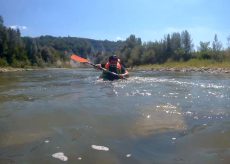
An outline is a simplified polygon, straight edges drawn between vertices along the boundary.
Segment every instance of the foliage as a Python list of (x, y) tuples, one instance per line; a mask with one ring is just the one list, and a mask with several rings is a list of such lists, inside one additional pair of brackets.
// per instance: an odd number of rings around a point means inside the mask
[(215, 34), (213, 43), (212, 44), (213, 48), (212, 49), (213, 53), (212, 54), (212, 58), (217, 61), (222, 61), (223, 59), (223, 53), (221, 52), (222, 48), (222, 44), (218, 39), (217, 35)]
[(190, 60), (185, 62), (179, 61), (170, 61), (163, 63), (165, 64), (160, 64), (142, 65), (135, 68), (138, 69), (150, 70), (157, 69), (166, 69), (164, 68), (170, 69), (174, 69), (174, 70), (178, 69), (178, 70), (186, 68), (190, 69), (193, 68), (202, 68), (207, 69), (211, 68), (212, 69), (224, 68), (230, 69), (230, 62), (228, 61), (219, 62), (217, 61), (212, 60), (196, 59), (192, 59)]
[(75, 53), (90, 60), (95, 63), (105, 63), (110, 55), (115, 54), (120, 57), (123, 65), (130, 67), (147, 64), (161, 64), (176, 61), (176, 62), (185, 61), (191, 61), (194, 59), (207, 59), (213, 61), (221, 62), (225, 60), (230, 61), (230, 35), (228, 38), (228, 48), (223, 51), (222, 44), (218, 39), (217, 35), (215, 35), (212, 45), (208, 42), (201, 42), (197, 51), (193, 51), (193, 45), (191, 36), (187, 30), (180, 32), (175, 32), (171, 34), (167, 34), (162, 40), (152, 42), (142, 43), (141, 39), (132, 34), (124, 41), (118, 41), (116, 42), (105, 40), (104, 41), (74, 37), (64, 37), (42, 36), (34, 38), (28, 37), (21, 37), (20, 31), (5, 27), (3, 19), (0, 15), (0, 66), (11, 66), (16, 67), (37, 66), (41, 67), (50, 66), (60, 66), (60, 63), (67, 63), (70, 59), (70, 54)]

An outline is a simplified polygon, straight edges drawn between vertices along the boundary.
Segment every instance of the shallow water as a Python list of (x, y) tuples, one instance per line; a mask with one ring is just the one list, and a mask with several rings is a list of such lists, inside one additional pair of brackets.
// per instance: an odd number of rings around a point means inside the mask
[[(230, 74), (189, 73), (157, 72), (146, 71), (132, 72), (129, 80), (103, 81), (98, 79), (100, 72), (89, 69), (54, 69), (49, 70), (22, 72), (2, 73), (0, 79), (0, 163), (61, 163), (63, 158), (69, 163), (188, 163), (230, 163)], [(60, 158), (55, 156), (62, 154)]]

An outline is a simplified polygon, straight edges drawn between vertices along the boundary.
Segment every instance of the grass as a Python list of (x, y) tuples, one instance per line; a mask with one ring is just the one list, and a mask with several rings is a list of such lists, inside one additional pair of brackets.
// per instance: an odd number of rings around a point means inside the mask
[(169, 61), (163, 64), (157, 64), (143, 65), (135, 67), (138, 69), (143, 69), (148, 70), (155, 69), (172, 68), (180, 69), (187, 68), (203, 68), (218, 69), (216, 68), (230, 69), (230, 61), (227, 61), (219, 62), (211, 60), (206, 60), (192, 59), (186, 62), (181, 62)]

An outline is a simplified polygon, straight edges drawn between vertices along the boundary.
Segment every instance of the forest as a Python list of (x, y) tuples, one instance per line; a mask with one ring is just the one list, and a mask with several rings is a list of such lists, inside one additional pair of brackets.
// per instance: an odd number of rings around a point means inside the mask
[(105, 40), (103, 41), (84, 38), (72, 37), (57, 37), (51, 36), (29, 37), (22, 37), (19, 29), (16, 30), (5, 26), (4, 21), (2, 16), (0, 16), (0, 67), (18, 67), (22, 68), (34, 66), (37, 67), (65, 67), (69, 65), (70, 58), (69, 57), (71, 53), (75, 53), (83, 57), (90, 59), (92, 62), (97, 63), (106, 62), (108, 56), (115, 54), (120, 57), (124, 65), (130, 67), (148, 64), (162, 64), (169, 61), (189, 61), (190, 59), (207, 60), (211, 60), (219, 62), (226, 61), (230, 61), (230, 36), (226, 37), (229, 46), (225, 49), (222, 44), (218, 39), (216, 33), (213, 37), (213, 41), (205, 42), (200, 41), (198, 48), (196, 50), (194, 47), (191, 34), (186, 30), (165, 35), (162, 40), (151, 42), (142, 42), (141, 39), (132, 34), (124, 41), (111, 41)]

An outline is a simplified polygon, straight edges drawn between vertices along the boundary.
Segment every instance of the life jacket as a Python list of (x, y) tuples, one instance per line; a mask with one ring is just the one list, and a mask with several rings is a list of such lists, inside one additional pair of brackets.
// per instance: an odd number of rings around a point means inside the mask
[[(122, 73), (121, 70), (122, 68), (120, 67), (122, 67), (120, 63), (118, 62), (117, 61), (116, 72), (114, 73), (121, 74)], [(111, 66), (109, 62), (107, 62), (105, 66), (106, 69), (110, 71), (114, 72), (111, 68)]]

